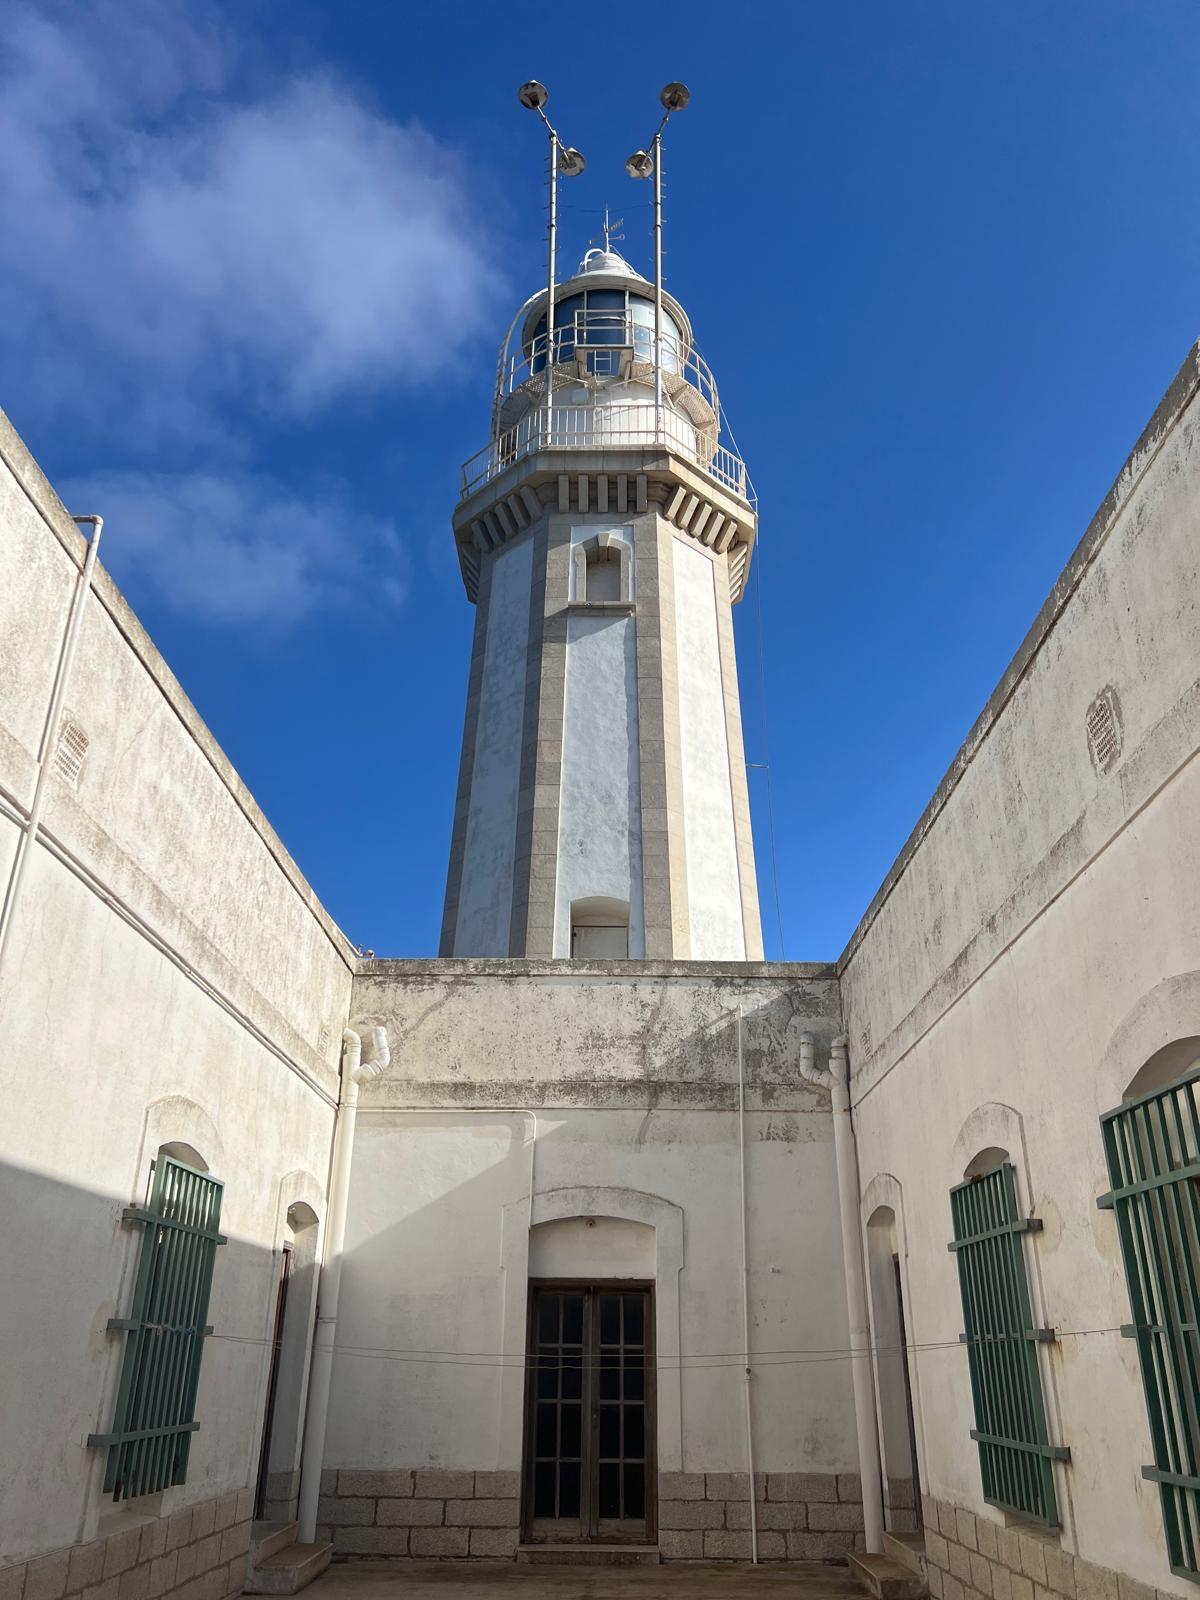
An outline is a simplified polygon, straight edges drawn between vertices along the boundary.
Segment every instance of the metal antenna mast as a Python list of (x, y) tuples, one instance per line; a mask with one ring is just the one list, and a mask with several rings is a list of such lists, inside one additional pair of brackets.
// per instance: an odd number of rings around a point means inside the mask
[(627, 175), (639, 179), (654, 177), (654, 256), (655, 260), (654, 297), (655, 331), (654, 338), (655, 392), (655, 421), (656, 437), (662, 433), (662, 220), (662, 135), (672, 113), (686, 108), (690, 100), (690, 91), (682, 82), (673, 82), (666, 85), (659, 95), (665, 113), (647, 149), (638, 149), (625, 163)]
[(523, 83), (518, 92), (519, 101), (526, 108), (537, 112), (549, 134), (549, 187), (546, 331), (546, 424), (545, 437), (548, 443), (553, 443), (552, 427), (553, 415), (554, 323), (556, 275), (557, 213), (557, 182), (559, 172), (568, 177), (578, 176), (585, 168), (585, 159), (579, 150), (571, 146), (564, 146), (556, 129), (547, 117), (544, 109), (549, 97), (547, 88), (536, 79)]

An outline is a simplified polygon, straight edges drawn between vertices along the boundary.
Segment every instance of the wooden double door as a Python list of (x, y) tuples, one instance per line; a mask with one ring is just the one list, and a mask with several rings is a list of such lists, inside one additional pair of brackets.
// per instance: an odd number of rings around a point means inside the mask
[(654, 1513), (656, 1502), (654, 1315), (652, 1284), (621, 1281), (606, 1283), (555, 1282), (531, 1284), (527, 1365), (523, 1532), (529, 1543), (651, 1543), (656, 1534)]

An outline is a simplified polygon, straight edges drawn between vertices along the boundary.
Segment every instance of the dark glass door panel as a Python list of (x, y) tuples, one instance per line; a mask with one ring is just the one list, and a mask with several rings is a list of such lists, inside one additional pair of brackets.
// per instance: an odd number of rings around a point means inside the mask
[(598, 1529), (602, 1535), (634, 1537), (645, 1533), (646, 1515), (646, 1314), (647, 1291), (640, 1290), (618, 1292), (601, 1290), (597, 1294), (599, 1315), (597, 1350), (599, 1382), (596, 1457), (598, 1469)]
[(531, 1297), (526, 1469), (526, 1533), (530, 1539), (547, 1542), (645, 1540), (653, 1536), (653, 1322), (650, 1289), (624, 1285), (534, 1286)]
[(554, 1524), (561, 1537), (580, 1537), (584, 1529), (581, 1516), (584, 1451), (584, 1338), (587, 1308), (585, 1294), (579, 1290), (540, 1292), (535, 1301), (531, 1355), (532, 1419), (532, 1517), (535, 1525)]

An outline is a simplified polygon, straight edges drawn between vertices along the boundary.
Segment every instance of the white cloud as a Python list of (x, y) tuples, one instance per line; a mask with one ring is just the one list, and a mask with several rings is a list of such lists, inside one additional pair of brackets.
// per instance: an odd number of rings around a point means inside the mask
[(51, 413), (66, 400), (75, 421), (87, 412), (106, 439), (135, 437), (138, 447), (237, 441), (225, 419), (231, 401), (248, 403), (269, 416), (310, 417), (331, 403), (442, 373), (491, 321), (496, 276), (472, 217), (464, 174), (453, 154), (417, 125), (389, 120), (343, 82), (317, 71), (264, 85), (257, 62), (247, 67), (245, 41), (235, 51), (203, 1), (120, 0), (84, 6), (10, 0), (0, 13), (0, 254), (6, 307), (0, 341), (10, 384), (17, 377), (24, 402)]
[(314, 500), (302, 500), (272, 478), (247, 473), (232, 476), (109, 471), (69, 480), (60, 487), (71, 507), (102, 510), (106, 521), (102, 557), (135, 606), (151, 602), (156, 612), (276, 638), (320, 614), (398, 605), (405, 593), (406, 563), (394, 525), (364, 515), (333, 490)]

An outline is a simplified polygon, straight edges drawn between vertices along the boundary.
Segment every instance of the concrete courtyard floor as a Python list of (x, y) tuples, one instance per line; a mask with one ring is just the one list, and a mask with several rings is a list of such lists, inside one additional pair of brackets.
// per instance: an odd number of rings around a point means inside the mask
[(844, 1600), (863, 1600), (864, 1592), (843, 1567), (769, 1562), (756, 1567), (729, 1563), (673, 1563), (657, 1566), (605, 1567), (534, 1566), (510, 1562), (456, 1561), (361, 1561), (334, 1564), (305, 1591), (310, 1600), (488, 1600), (505, 1595), (531, 1600), (686, 1600)]

